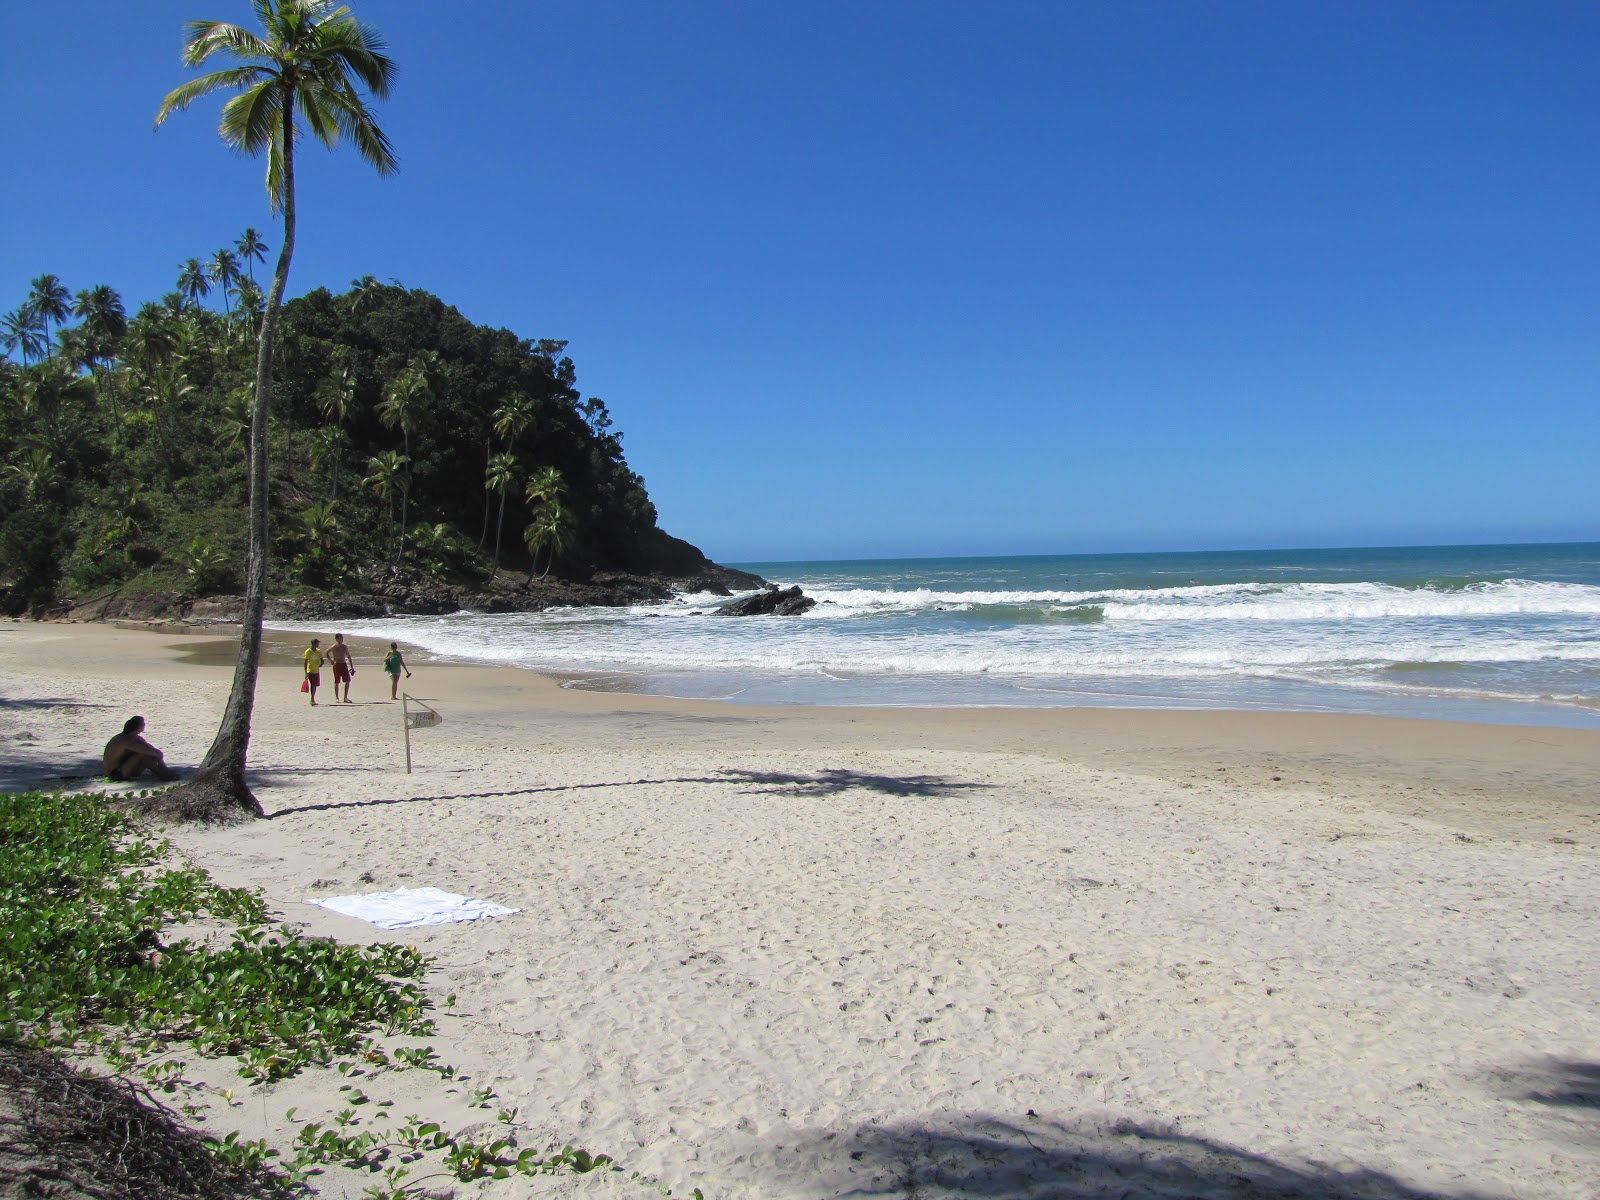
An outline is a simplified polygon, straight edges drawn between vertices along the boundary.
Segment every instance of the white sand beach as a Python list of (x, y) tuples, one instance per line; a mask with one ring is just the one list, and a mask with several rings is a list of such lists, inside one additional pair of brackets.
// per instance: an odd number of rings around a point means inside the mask
[[(299, 691), (298, 642), (273, 634), (258, 693), (250, 779), (271, 819), (225, 829), (174, 829), (175, 843), (223, 882), (261, 888), (285, 920), (337, 939), (410, 941), (438, 960), (430, 990), (458, 997), (433, 1045), (468, 1077), (438, 1115), (458, 1126), (484, 1117), (467, 1093), (486, 1084), (519, 1113), (523, 1145), (575, 1144), (616, 1157), (621, 1173), (492, 1183), (482, 1194), (751, 1197), (1486, 1196), (1563, 1200), (1600, 1193), (1600, 732), (1311, 714), (1089, 710), (777, 709), (567, 690), (536, 672), (411, 660), (410, 691), (440, 709), (446, 723), (413, 736), (414, 774), (404, 774), (399, 717), (372, 643), (359, 644), (355, 704), (308, 707)], [(210, 742), (231, 675), (231, 650), (216, 634), (0, 622), (0, 786), (93, 786), (99, 747), (135, 711), (174, 765), (194, 764)], [(306, 904), (306, 898), (428, 884), (522, 909), (490, 921), (388, 933)], [(326, 1072), (236, 1094), (212, 1119), (286, 1141), (283, 1110), (335, 1111), (341, 1079)], [(377, 1075), (368, 1090), (405, 1108), (441, 1102), (433, 1075)], [(327, 1195), (358, 1195), (363, 1180), (328, 1176)]]

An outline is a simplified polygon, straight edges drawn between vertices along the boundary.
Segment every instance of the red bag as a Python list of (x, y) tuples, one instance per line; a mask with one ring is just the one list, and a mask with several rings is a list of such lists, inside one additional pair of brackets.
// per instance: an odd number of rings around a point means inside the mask
[(307, 693), (310, 689), (309, 678), (303, 678), (302, 682), (301, 691), (303, 693)]

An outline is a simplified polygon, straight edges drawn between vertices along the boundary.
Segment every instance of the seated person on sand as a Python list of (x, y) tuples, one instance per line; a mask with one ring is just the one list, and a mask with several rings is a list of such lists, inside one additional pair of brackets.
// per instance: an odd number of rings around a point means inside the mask
[(178, 779), (178, 774), (165, 765), (163, 752), (146, 741), (141, 735), (146, 726), (143, 716), (133, 716), (126, 722), (122, 732), (109, 740), (103, 752), (103, 768), (108, 778), (117, 781), (133, 780), (147, 770), (158, 779), (168, 781)]

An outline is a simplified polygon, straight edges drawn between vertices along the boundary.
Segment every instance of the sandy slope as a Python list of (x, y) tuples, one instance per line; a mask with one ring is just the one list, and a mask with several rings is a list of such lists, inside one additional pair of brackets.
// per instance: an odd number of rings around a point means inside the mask
[[(253, 884), (313, 932), (371, 941), (374, 929), (304, 904), (305, 897), (428, 883), (523, 908), (510, 919), (401, 933), (439, 959), (436, 991), (460, 997), (435, 1046), (474, 1079), (450, 1098), (456, 1124), (475, 1119), (465, 1094), (486, 1082), (520, 1112), (527, 1144), (577, 1142), (682, 1195), (698, 1185), (708, 1198), (864, 1196), (1590, 1196), (1600, 1193), (1600, 925), (1600, 733), (1291, 714), (766, 709), (566, 691), (534, 673), (417, 662), (413, 693), (434, 698), (447, 724), (415, 736), (416, 774), (401, 772), (398, 714), (368, 647), (351, 706), (306, 708), (293, 646), (282, 642), (262, 675), (251, 767), (270, 820), (227, 831), (179, 831), (178, 843), (225, 882)], [(210, 640), (88, 627), (0, 625), (0, 778), (7, 784), (69, 774), (135, 709), (174, 762), (195, 761), (209, 742), (230, 672)], [(226, 1119), (279, 1132), (283, 1108), (331, 1109), (336, 1082), (306, 1078), (250, 1092)], [(660, 1194), (623, 1175), (495, 1185), (490, 1195)], [(380, 1077), (404, 1109), (439, 1103), (430, 1078)]]

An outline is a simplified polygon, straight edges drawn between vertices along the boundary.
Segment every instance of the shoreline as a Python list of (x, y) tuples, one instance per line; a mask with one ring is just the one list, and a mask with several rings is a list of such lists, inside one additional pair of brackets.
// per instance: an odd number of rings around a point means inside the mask
[[(1556, 1200), (1600, 1187), (1592, 1108), (1544, 1099), (1582, 1088), (1600, 1040), (1592, 983), (1600, 968), (1600, 732), (1325, 714), (1095, 710), (966, 710), (763, 707), (573, 690), (530, 670), (412, 659), (411, 690), (444, 713), (444, 725), (412, 734), (416, 771), (403, 774), (399, 720), (370, 642), (357, 642), (356, 704), (309, 707), (298, 690), (299, 635), (270, 634), (258, 691), (249, 777), (271, 818), (228, 829), (176, 828), (167, 836), (222, 883), (263, 888), (273, 909), (316, 936), (415, 943), (439, 963), (429, 990), (460, 997), (434, 1040), (441, 1056), (521, 1110), (525, 1145), (579, 1144), (676, 1193), (810, 1200), (913, 1189), (992, 1195), (1060, 1194), (1089, 1181), (1174, 1195), (1220, 1191), (1236, 1177), (1314, 1197), (1430, 1195)], [(120, 790), (74, 773), (130, 711), (144, 712), (171, 762), (192, 765), (210, 742), (232, 672), (227, 638), (0, 622), (0, 774)], [(304, 903), (310, 897), (427, 884), (522, 909), (512, 918), (387, 933)], [(335, 1079), (306, 1073), (209, 1116), (282, 1144), (286, 1107), (315, 1120), (342, 1107)], [(432, 1086), (401, 1075), (374, 1077), (368, 1092), (410, 1112)], [(488, 1197), (588, 1194), (591, 1185), (556, 1178), (545, 1188), (492, 1184)], [(361, 1182), (322, 1177), (328, 1195), (357, 1196)]]

